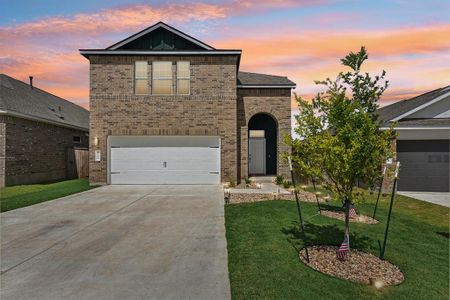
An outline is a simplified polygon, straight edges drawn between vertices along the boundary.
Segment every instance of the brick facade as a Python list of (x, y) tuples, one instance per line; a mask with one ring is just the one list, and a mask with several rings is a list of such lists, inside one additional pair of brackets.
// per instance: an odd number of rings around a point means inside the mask
[[(224, 182), (232, 180), (236, 181), (247, 176), (247, 153), (248, 133), (246, 127), (251, 116), (257, 113), (267, 113), (274, 117), (278, 125), (278, 172), (287, 176), (287, 166), (281, 158), (282, 153), (290, 151), (283, 141), (284, 134), (291, 132), (290, 89), (237, 89), (238, 55), (193, 56), (120, 56), (116, 55), (102, 56), (89, 56), (90, 65), (90, 182), (98, 184), (108, 184), (107, 168), (108, 154), (107, 142), (108, 136), (135, 135), (143, 136), (160, 135), (176, 135), (221, 136), (221, 180)], [(190, 95), (183, 96), (174, 94), (169, 96), (141, 95), (134, 95), (134, 61), (148, 61), (148, 83), (150, 92), (152, 83), (152, 61), (172, 61), (173, 88), (175, 92), (176, 61), (189, 61), (191, 74), (190, 87)], [(95, 150), (101, 151), (101, 161), (95, 161)]]
[(277, 174), (288, 178), (290, 175), (287, 163), (284, 158), (285, 154), (290, 153), (290, 147), (285, 143), (284, 139), (286, 134), (291, 134), (291, 89), (255, 89), (238, 89), (238, 129), (241, 137), (238, 152), (239, 152), (240, 178), (242, 179), (248, 176), (248, 125), (251, 118), (256, 114), (263, 113), (270, 115), (276, 122), (278, 126), (277, 135)]
[[(107, 183), (107, 136), (112, 135), (178, 135), (221, 136), (221, 167), (222, 181), (237, 180), (237, 111), (236, 104), (237, 94), (236, 90), (237, 56), (223, 56), (90, 56), (90, 134), (91, 138), (90, 157), (90, 182), (103, 184)], [(191, 70), (190, 95), (184, 96), (175, 95), (167, 96), (141, 95), (134, 95), (133, 87), (134, 61), (149, 61), (148, 70), (151, 79), (151, 61), (173, 61), (173, 78), (175, 78), (176, 61), (189, 61)], [(101, 162), (94, 161), (95, 150), (101, 150)], [(151, 91), (151, 80), (148, 80), (149, 86)], [(93, 142), (98, 138), (98, 146)]]
[[(66, 178), (66, 158), (67, 148), (76, 146), (81, 147), (88, 147), (88, 141), (87, 132), (35, 121), (9, 116), (0, 116), (0, 186), (43, 182), (47, 182)], [(80, 136), (82, 143), (73, 144), (73, 136)]]

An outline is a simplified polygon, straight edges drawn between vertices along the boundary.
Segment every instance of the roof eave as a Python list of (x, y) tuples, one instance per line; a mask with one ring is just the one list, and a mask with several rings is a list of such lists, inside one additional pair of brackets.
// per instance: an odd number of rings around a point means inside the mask
[(75, 125), (65, 123), (40, 117), (34, 116), (33, 116), (10, 110), (0, 110), (0, 115), (4, 115), (31, 120), (49, 124), (61, 127), (69, 128), (78, 130), (83, 131), (89, 132), (89, 127), (83, 127)]
[(243, 84), (245, 85), (239, 84), (238, 83), (237, 88), (288, 88), (292, 89), (296, 88), (296, 86), (295, 84), (277, 85), (250, 85)]
[(135, 50), (115, 50), (93, 49), (79, 49), (80, 54), (87, 58), (92, 55), (153, 55), (170, 55), (230, 55), (241, 55), (242, 50), (234, 50), (236, 49), (228, 50), (179, 50), (169, 51)]

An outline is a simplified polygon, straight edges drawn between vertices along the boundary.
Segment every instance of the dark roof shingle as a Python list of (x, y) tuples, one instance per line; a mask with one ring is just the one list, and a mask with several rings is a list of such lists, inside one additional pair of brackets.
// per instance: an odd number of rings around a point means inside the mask
[(430, 101), (440, 96), (450, 92), (450, 85), (445, 87), (434, 90), (417, 96), (412, 98), (396, 102), (392, 104), (378, 109), (377, 113), (381, 122), (385, 125), (389, 123), (393, 119)]
[(87, 130), (89, 129), (89, 112), (85, 109), (71, 102), (44, 91), (36, 87), (31, 88), (29, 84), (20, 81), (4, 74), (0, 74), (0, 111), (5, 111), (8, 113), (22, 115), (33, 119), (46, 121), (64, 126), (74, 127)]
[(246, 72), (238, 72), (238, 85), (245, 86), (271, 86), (290, 87), (295, 86), (295, 83), (290, 80), (285, 76), (281, 76), (262, 74)]

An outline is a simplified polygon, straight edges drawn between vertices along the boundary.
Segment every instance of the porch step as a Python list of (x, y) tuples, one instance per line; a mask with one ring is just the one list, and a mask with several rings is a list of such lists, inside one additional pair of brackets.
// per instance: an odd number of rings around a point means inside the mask
[(250, 177), (251, 181), (257, 183), (270, 183), (274, 182), (275, 178), (275, 176), (253, 176), (255, 177)]

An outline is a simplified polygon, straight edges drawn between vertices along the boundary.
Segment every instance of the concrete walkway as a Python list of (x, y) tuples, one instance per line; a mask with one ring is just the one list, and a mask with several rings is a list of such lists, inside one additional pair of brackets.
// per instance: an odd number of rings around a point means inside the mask
[(82, 193), (1, 214), (1, 299), (223, 299), (230, 299), (224, 219), (223, 192), (219, 186), (106, 186)]
[(278, 186), (274, 183), (275, 177), (271, 176), (263, 176), (259, 177), (252, 177), (250, 178), (254, 183), (259, 184), (262, 188), (248, 189), (231, 188), (229, 193), (242, 194), (270, 194), (274, 193), (283, 194), (290, 194), (292, 193), (285, 189), (281, 186)]
[(401, 191), (403, 192), (398, 192), (398, 194), (424, 201), (436, 204), (443, 206), (450, 207), (450, 193), (440, 192), (405, 192)]

